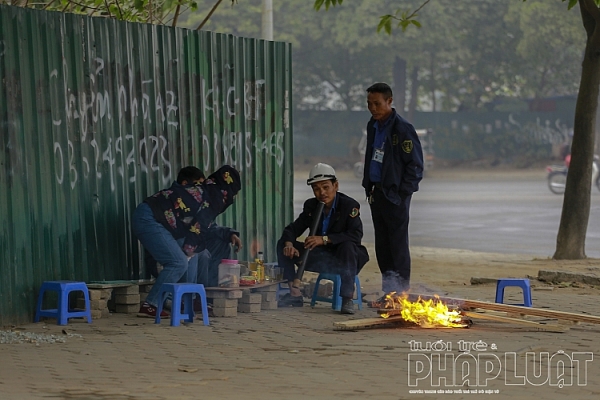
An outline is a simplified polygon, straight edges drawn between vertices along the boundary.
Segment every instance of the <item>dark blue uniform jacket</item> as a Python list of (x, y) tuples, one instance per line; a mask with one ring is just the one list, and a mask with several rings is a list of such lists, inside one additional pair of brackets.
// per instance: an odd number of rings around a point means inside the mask
[[(414, 127), (393, 109), (390, 123), (386, 128), (386, 137), (385, 141), (381, 183), (383, 191), (387, 199), (393, 203), (398, 205), (402, 203), (402, 199), (417, 191), (423, 175), (423, 154), (421, 144)], [(374, 121), (372, 117), (367, 126), (367, 147), (365, 155), (364, 174), (362, 185), (365, 189), (367, 197), (369, 196), (373, 185), (369, 178), (370, 174), (370, 164), (373, 154), (373, 145), (375, 134)]]
[[(363, 227), (359, 210), (360, 206), (358, 202), (352, 198), (342, 193), (338, 192), (338, 198), (336, 207), (329, 223), (327, 234), (329, 241), (329, 245), (324, 247), (334, 246), (343, 242), (349, 241), (355, 243), (358, 247), (358, 266), (359, 270), (369, 259), (367, 251), (365, 247), (361, 245), (363, 233)], [(294, 243), (298, 237), (311, 227), (312, 219), (312, 214), (316, 209), (319, 201), (313, 197), (304, 203), (303, 210), (296, 220), (284, 228), (282, 236), (282, 240)], [(322, 216), (315, 234), (316, 235), (322, 235)]]

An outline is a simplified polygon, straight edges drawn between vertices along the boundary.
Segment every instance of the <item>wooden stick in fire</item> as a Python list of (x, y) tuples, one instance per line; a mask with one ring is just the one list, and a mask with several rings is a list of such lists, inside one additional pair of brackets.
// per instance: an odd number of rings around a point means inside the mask
[[(300, 287), (307, 259), (310, 249), (305, 249), (302, 255), (295, 278), (292, 285), (295, 289)], [(314, 236), (316, 232), (325, 204), (324, 202), (319, 202), (313, 215), (313, 219), (310, 228), (309, 232), (309, 236)]]

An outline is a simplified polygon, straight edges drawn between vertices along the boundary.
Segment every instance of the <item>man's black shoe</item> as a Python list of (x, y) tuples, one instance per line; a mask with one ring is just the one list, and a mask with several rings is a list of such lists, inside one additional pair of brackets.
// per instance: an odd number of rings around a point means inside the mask
[(278, 302), (278, 307), (282, 308), (285, 307), (303, 307), (303, 297), (301, 296), (292, 296), (288, 293), (281, 297)]
[(355, 313), (353, 300), (350, 298), (342, 298), (341, 314), (353, 314)]

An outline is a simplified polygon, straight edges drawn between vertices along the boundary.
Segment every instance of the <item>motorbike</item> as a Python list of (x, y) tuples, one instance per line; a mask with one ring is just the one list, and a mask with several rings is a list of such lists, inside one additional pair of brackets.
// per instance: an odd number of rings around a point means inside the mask
[[(550, 191), (555, 194), (564, 194), (566, 183), (569, 163), (570, 161), (570, 155), (565, 158), (565, 165), (551, 165), (546, 167), (546, 171), (548, 172), (547, 180)], [(592, 169), (592, 185), (595, 185), (600, 191), (600, 159), (598, 155), (594, 155)]]

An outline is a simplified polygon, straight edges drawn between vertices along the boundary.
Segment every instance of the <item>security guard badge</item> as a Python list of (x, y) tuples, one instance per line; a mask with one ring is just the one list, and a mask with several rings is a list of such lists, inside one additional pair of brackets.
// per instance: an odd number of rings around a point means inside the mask
[(409, 154), (411, 153), (413, 148), (413, 144), (412, 140), (404, 140), (402, 144), (402, 148), (404, 152)]
[(359, 211), (358, 208), (353, 208), (350, 214), (350, 217), (354, 218), (359, 215)]

